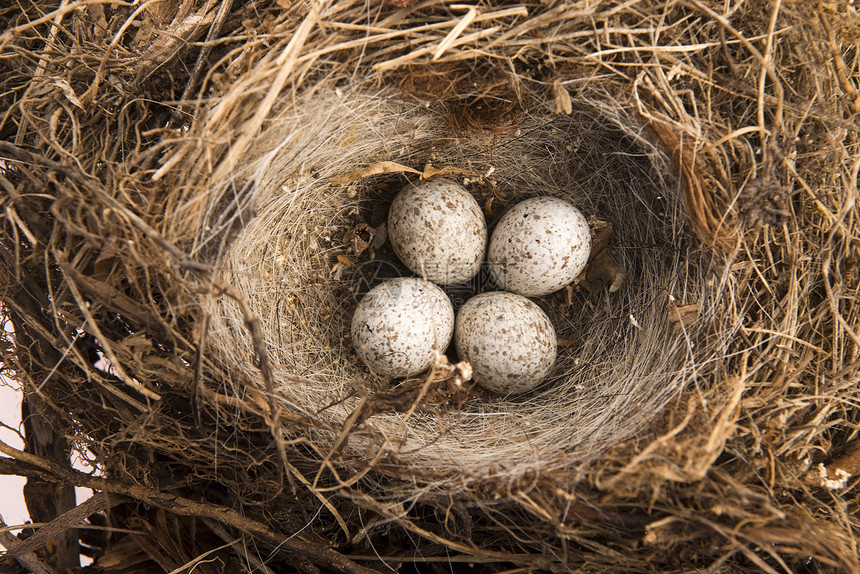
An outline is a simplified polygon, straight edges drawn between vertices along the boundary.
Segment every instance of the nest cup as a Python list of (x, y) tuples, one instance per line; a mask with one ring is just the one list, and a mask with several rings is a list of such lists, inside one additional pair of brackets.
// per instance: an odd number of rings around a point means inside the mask
[[(510, 125), (493, 131), (452, 126), (449, 109), (430, 101), (418, 101), (395, 89), (346, 93), (331, 83), (282, 104), (261, 136), (240, 160), (231, 180), (208, 191), (211, 221), (201, 230), (200, 245), (217, 245), (220, 270), (246, 296), (260, 326), (273, 369), (275, 403), (300, 414), (317, 447), (324, 451), (348, 438), (337, 456), (350, 461), (393, 460), (412, 473), (469, 480), (569, 467), (634, 434), (721, 351), (722, 335), (711, 330), (708, 344), (700, 344), (713, 296), (707, 276), (709, 256), (688, 238), (681, 185), (639, 119), (617, 105), (610, 91), (592, 90), (575, 101), (570, 114), (558, 113), (535, 93)], [(519, 397), (499, 397), (474, 387), (454, 400), (416, 400), (393, 407), (377, 408), (355, 425), (356, 409), (373, 405), (374, 396), (400, 388), (372, 374), (352, 350), (348, 327), (358, 299), (389, 271), (404, 272), (386, 245), (358, 248), (353, 240), (358, 228), (377, 229), (398, 189), (418, 175), (407, 173), (367, 175), (359, 170), (386, 161), (419, 170), (430, 165), (465, 184), (484, 210), (491, 226), (506, 207), (533, 195), (565, 197), (590, 218), (602, 248), (577, 286), (536, 300), (552, 319), (560, 341), (558, 359), (549, 379), (535, 391)], [(264, 390), (241, 307), (223, 296), (209, 299), (211, 343), (225, 364), (243, 369), (243, 379)], [(236, 205), (255, 205), (255, 213), (234, 236), (226, 237), (223, 206), (231, 195)], [(666, 306), (673, 299), (703, 302), (697, 322), (673, 322)], [(470, 294), (452, 291), (456, 303)]]

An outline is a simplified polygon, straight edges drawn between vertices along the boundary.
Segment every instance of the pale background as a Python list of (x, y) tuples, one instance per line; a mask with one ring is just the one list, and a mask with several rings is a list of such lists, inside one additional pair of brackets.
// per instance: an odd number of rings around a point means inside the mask
[[(13, 476), (0, 476), (0, 514), (7, 525), (16, 525), (25, 523), (30, 518), (24, 503), (22, 488), (27, 479)], [(13, 428), (19, 429), (21, 422), (21, 393), (17, 390), (10, 387), (14, 383), (4, 380), (0, 386), (0, 421)], [(0, 428), (0, 440), (12, 447), (23, 450), (23, 443), (19, 436), (5, 428)]]
[[(7, 526), (21, 525), (29, 521), (29, 516), (23, 496), (23, 489), (26, 479), (21, 477), (0, 475), (0, 514)], [(22, 396), (19, 385), (3, 377), (0, 381), (0, 420), (6, 425), (23, 433), (21, 418), (21, 408)], [(18, 449), (23, 449), (24, 445), (20, 436), (13, 431), (0, 426), (0, 440), (12, 447)], [(93, 495), (91, 489), (76, 487), (76, 498), (78, 504)], [(80, 470), (89, 471), (78, 462), (72, 465)], [(82, 565), (90, 564), (91, 560), (82, 556)], [(71, 460), (75, 461), (79, 458), (73, 455)]]

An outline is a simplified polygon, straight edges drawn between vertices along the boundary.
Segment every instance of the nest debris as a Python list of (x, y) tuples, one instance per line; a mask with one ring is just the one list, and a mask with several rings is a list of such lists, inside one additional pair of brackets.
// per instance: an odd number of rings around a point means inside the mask
[[(856, 550), (860, 341), (856, 304), (860, 281), (856, 205), (860, 149), (856, 6), (847, 0), (720, 3), (710, 0), (447, 5), (436, 2), (230, 2), (41, 3), (0, 8), (0, 148), (2, 311), (12, 329), (3, 342), (4, 369), (24, 391), (29, 411), (24, 452), (0, 444), (2, 472), (28, 476), (43, 499), (45, 527), (2, 541), (24, 569), (72, 567), (80, 548), (97, 558), (90, 570), (103, 572), (208, 571), (534, 570), (557, 571), (860, 571)], [(536, 192), (565, 195), (595, 217), (606, 241), (577, 289), (540, 301), (560, 327), (562, 358), (550, 384), (523, 400), (492, 399), (456, 385), (454, 367), (392, 388), (363, 371), (343, 339), (343, 324), (373, 262), (385, 258), (385, 241), (372, 242), (387, 200), (408, 179), (446, 167), (465, 180), (492, 219), (509, 203)], [(87, 507), (72, 508), (59, 484), (87, 486), (106, 494)], [(86, 453), (99, 476), (69, 468), (70, 448)], [(363, 174), (339, 186), (330, 179)]]

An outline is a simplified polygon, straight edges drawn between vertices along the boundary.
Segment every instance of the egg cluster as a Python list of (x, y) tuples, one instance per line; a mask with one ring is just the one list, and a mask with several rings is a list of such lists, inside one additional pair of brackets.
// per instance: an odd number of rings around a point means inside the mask
[[(433, 179), (407, 185), (395, 198), (389, 211), (387, 224), (390, 243), (399, 259), (419, 277), (392, 279), (374, 287), (360, 301), (352, 319), (351, 336), (358, 355), (371, 370), (383, 376), (400, 377), (417, 375), (432, 366), (437, 353), (445, 350), (453, 337), (458, 355), (472, 365), (473, 379), (482, 387), (500, 394), (519, 394), (533, 389), (548, 375), (555, 361), (557, 342), (554, 326), (541, 308), (527, 297), (547, 295), (571, 283), (584, 269), (592, 248), (589, 227), (581, 211), (565, 200), (546, 196), (531, 198), (514, 205), (498, 220), (487, 246), (488, 229), (480, 207), (472, 195), (457, 183), (447, 179)], [(455, 285), (472, 280), (486, 262), (495, 291), (482, 293), (467, 300), (456, 314), (449, 298), (438, 285)]]

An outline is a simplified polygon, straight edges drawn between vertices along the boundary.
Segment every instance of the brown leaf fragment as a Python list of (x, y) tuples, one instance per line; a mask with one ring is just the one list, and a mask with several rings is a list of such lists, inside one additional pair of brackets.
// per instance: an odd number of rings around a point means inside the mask
[(440, 168), (435, 168), (429, 163), (425, 165), (424, 170), (421, 176), (421, 179), (427, 179), (438, 176), (467, 175), (476, 177), (480, 175), (472, 170), (451, 166), (447, 166)]
[(596, 256), (603, 248), (608, 240), (614, 232), (614, 227), (609, 223), (607, 223), (596, 231), (592, 239), (592, 246), (590, 255), (590, 259)]
[(373, 238), (370, 244), (370, 250), (377, 250), (383, 246), (388, 237), (387, 222), (383, 222), (374, 228), (374, 233)]
[(137, 76), (141, 79), (155, 69), (166, 64), (178, 55), (180, 51), (190, 43), (200, 38), (214, 19), (215, 11), (211, 9), (208, 13), (205, 6), (199, 11), (181, 18), (177, 17), (165, 30), (154, 31), (154, 41), (142, 44), (147, 46), (139, 57), (140, 64)]
[(671, 301), (668, 306), (668, 316), (673, 325), (674, 330), (679, 330), (683, 327), (686, 327), (694, 323), (698, 317), (701, 308), (700, 304), (677, 305)]
[(618, 264), (613, 259), (608, 250), (604, 249), (600, 249), (592, 257), (585, 272), (585, 277), (581, 281), (581, 285), (589, 291), (594, 292), (602, 290), (607, 285), (610, 293), (614, 293), (620, 289), (626, 281), (627, 277), (626, 271)]
[(85, 110), (83, 105), (75, 93), (74, 89), (72, 87), (65, 79), (54, 80), (53, 84), (59, 88), (70, 102), (81, 110)]
[(352, 233), (352, 243), (353, 251), (356, 257), (360, 256), (372, 244), (376, 234), (376, 230), (366, 224), (362, 223), (355, 226)]
[(109, 572), (112, 570), (120, 570), (129, 569), (134, 566), (148, 562), (149, 558), (141, 548), (132, 540), (128, 536), (118, 542), (110, 545), (100, 557), (95, 561), (95, 565), (99, 567), (102, 571)]
[(102, 282), (106, 282), (111, 272), (116, 259), (117, 252), (113, 241), (109, 239), (103, 244), (102, 248), (93, 265), (93, 270), (92, 277), (97, 280)]
[(553, 83), (552, 89), (555, 102), (555, 110), (556, 114), (561, 114), (568, 115), (572, 113), (572, 101), (569, 93), (560, 80), (556, 79)]
[(86, 6), (85, 11), (84, 21), (88, 23), (91, 28), (91, 32), (94, 40), (98, 43), (105, 37), (108, 29), (108, 24), (103, 4), (94, 3)]
[(413, 168), (391, 161), (380, 161), (363, 168), (351, 171), (343, 175), (330, 178), (328, 183), (338, 186), (345, 185), (375, 175), (390, 173), (408, 173), (421, 174), (421, 172)]
[(347, 267), (352, 265), (353, 263), (351, 259), (347, 256), (342, 254), (338, 254), (336, 257), (338, 262), (342, 265)]
[(832, 490), (845, 488), (848, 484), (851, 478), (860, 475), (860, 444), (855, 443), (847, 452), (835, 460), (827, 464), (820, 463), (812, 470), (808, 473), (807, 482)]

